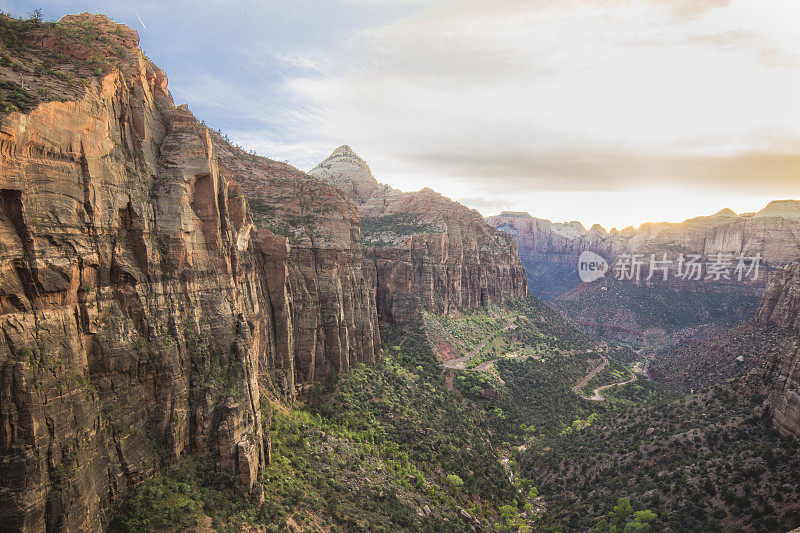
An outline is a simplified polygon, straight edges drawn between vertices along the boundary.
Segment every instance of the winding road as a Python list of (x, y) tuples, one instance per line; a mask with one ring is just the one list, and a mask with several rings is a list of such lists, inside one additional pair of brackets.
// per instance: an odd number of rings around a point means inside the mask
[[(494, 332), (486, 337), (478, 346), (465, 356), (457, 359), (453, 359), (444, 363), (444, 367), (448, 369), (454, 369), (465, 370), (469, 361), (482, 350), (489, 341), (502, 331), (506, 331), (514, 327), (514, 323), (519, 316), (514, 316), (499, 330)], [(500, 359), (498, 358), (483, 363), (471, 370), (479, 371), (488, 369), (492, 363)]]
[(601, 393), (604, 390), (615, 386), (628, 384), (637, 379), (637, 375), (633, 372), (629, 372), (631, 377), (625, 381), (612, 383), (595, 388), (591, 397), (584, 396), (581, 391), (587, 383), (607, 366), (608, 360), (604, 355), (600, 354), (602, 360), (601, 364), (591, 371), (574, 386), (572, 387), (572, 391), (577, 394), (582, 398), (592, 401), (603, 401), (604, 399)]
[(625, 385), (630, 383), (636, 380), (637, 376), (632, 372), (630, 372), (631, 377), (625, 381), (608, 384), (594, 389), (592, 397), (586, 399), (593, 401), (603, 401), (604, 397), (599, 393), (602, 391), (609, 388), (619, 385)]
[(602, 360), (601, 364), (591, 371), (578, 382), (577, 384), (572, 387), (572, 391), (577, 394), (583, 396), (580, 392), (583, 387), (594, 377), (606, 367), (608, 363), (608, 360), (604, 354), (599, 354)]
[[(466, 356), (448, 361), (443, 364), (445, 369), (479, 371), (492, 371), (491, 366), (497, 361), (504, 358), (500, 357), (485, 361), (471, 369), (467, 369), (467, 364), (474, 357), (499, 333), (514, 328), (514, 323), (518, 316), (514, 316), (508, 320), (506, 324), (500, 329), (490, 334)], [(604, 401), (602, 391), (615, 386), (629, 384), (637, 379), (637, 374), (629, 371), (631, 377), (625, 381), (612, 383), (595, 388), (591, 397), (584, 396), (581, 391), (589, 381), (602, 371), (607, 366), (609, 361), (604, 354), (600, 353), (601, 363), (591, 371), (572, 387), (572, 392), (589, 401)]]

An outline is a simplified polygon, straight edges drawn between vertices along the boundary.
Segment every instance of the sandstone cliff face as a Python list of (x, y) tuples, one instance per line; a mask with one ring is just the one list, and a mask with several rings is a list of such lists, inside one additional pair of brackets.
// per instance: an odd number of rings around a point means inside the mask
[(760, 306), (756, 315), (756, 322), (763, 324), (775, 324), (783, 327), (800, 328), (800, 264), (793, 263), (773, 273), (765, 289)]
[(289, 243), (285, 258), (286, 271), (267, 275), (268, 284), (281, 289), (272, 289), (271, 297), (280, 303), (273, 311), (280, 320), (288, 319), (292, 325), (287, 348), (294, 363), (294, 381), (300, 386), (307, 386), (331, 372), (345, 372), (354, 364), (361, 362), (373, 363), (380, 355), (380, 339), (375, 295), (374, 266), (365, 260), (361, 244), (360, 221), (357, 210), (339, 190), (288, 165), (260, 157), (253, 156), (227, 143), (217, 134), (212, 134), (224, 173), (241, 185), (241, 190), (249, 201), (255, 220), (281, 249)]
[[(531, 289), (535, 294), (553, 300), (554, 304), (591, 331), (624, 342), (643, 343), (646, 336), (664, 337), (663, 342), (670, 342), (671, 337), (680, 337), (700, 326), (728, 327), (751, 317), (756, 309), (770, 271), (800, 257), (800, 201), (777, 201), (755, 214), (739, 215), (728, 209), (711, 216), (694, 218), (681, 223), (647, 223), (638, 228), (607, 232), (598, 225), (586, 230), (577, 222), (558, 224), (532, 217), (526, 213), (506, 213), (487, 219), (490, 223), (517, 239), (522, 260), (526, 267)], [(617, 282), (609, 272), (604, 280), (582, 285), (577, 273), (578, 256), (586, 249), (598, 253), (612, 263), (621, 254), (639, 254), (648, 259), (652, 253), (659, 257), (666, 252), (672, 260), (679, 254), (698, 254), (707, 259), (721, 253), (751, 257), (759, 253), (762, 259), (758, 280), (683, 281), (671, 276), (665, 282), (657, 279), (647, 283)]]
[[(769, 378), (769, 384), (767, 404), (774, 424), (782, 433), (800, 436), (800, 347), (796, 342), (794, 348), (779, 354), (767, 361), (767, 370)], [(800, 328), (800, 264), (794, 263), (774, 273), (765, 290), (761, 305), (756, 316), (756, 321), (762, 325), (773, 324), (783, 327)]]
[(525, 271), (519, 259), (514, 241), (485, 223), (480, 214), (427, 188), (417, 192), (405, 193), (377, 183), (366, 163), (346, 146), (342, 146), (308, 173), (336, 185), (357, 205), (361, 220), (361, 230), (367, 257), (374, 265), (377, 288), (377, 301), (380, 318), (388, 322), (401, 323), (410, 320), (420, 308), (438, 314), (448, 314), (459, 308), (484, 306), (492, 302), (502, 302), (504, 297), (520, 297), (527, 294)]
[(579, 254), (588, 249), (602, 255), (610, 262), (623, 253), (633, 254), (694, 253), (708, 257), (718, 253), (744, 254), (750, 256), (759, 253), (765, 264), (781, 266), (800, 258), (800, 201), (774, 201), (758, 213), (738, 215), (728, 208), (711, 216), (698, 217), (679, 223), (645, 223), (637, 229), (627, 228), (621, 231), (614, 229), (608, 232), (597, 224), (587, 231), (579, 222), (557, 223), (532, 217), (526, 213), (506, 213), (486, 219), (489, 223), (516, 238), (523, 261), (532, 265), (545, 264), (559, 265), (575, 271)]
[[(22, 98), (0, 118), (0, 478), (0, 513), (3, 529), (25, 531), (97, 531), (105, 528), (116, 505), (138, 483), (191, 452), (239, 494), (259, 499), (259, 475), (268, 458), (269, 442), (261, 423), (261, 396), (266, 393), (293, 400), (296, 387), (332, 370), (344, 371), (356, 361), (372, 361), (379, 354), (371, 271), (362, 274), (357, 212), (336, 189), (284, 168), (254, 196), (270, 199), (281, 217), (304, 229), (303, 235), (256, 228), (243, 192), (249, 173), (274, 164), (262, 158), (241, 167), (230, 160), (232, 149), (201, 125), (184, 106), (174, 106), (165, 75), (139, 52), (137, 33), (102, 16), (85, 14), (20, 30), (19, 64), (38, 65), (48, 52), (57, 51), (67, 59), (41, 76), (25, 69), (2, 71), (45, 99)], [(15, 31), (14, 21), (3, 18), (0, 23)]]

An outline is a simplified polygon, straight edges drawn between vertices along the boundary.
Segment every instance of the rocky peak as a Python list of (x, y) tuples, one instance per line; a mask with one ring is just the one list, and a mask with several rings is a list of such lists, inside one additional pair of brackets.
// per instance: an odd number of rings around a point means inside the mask
[(493, 302), (502, 302), (505, 297), (521, 297), (527, 294), (526, 275), (518, 256), (514, 238), (493, 230), (478, 212), (448, 198), (428, 187), (414, 192), (403, 192), (377, 182), (366, 163), (345, 144), (333, 151), (331, 155), (309, 172), (313, 176), (335, 185), (357, 206), (361, 221), (361, 236), (367, 258), (375, 269), (378, 312), (382, 320), (392, 323), (402, 323), (413, 319), (420, 309), (445, 316), (460, 307), (481, 307)]
[(738, 217), (738, 216), (732, 209), (728, 208), (724, 208), (718, 212), (713, 215), (715, 217)]
[(360, 159), (357, 155), (352, 149), (349, 145), (341, 145), (333, 151), (329, 157), (330, 158), (342, 156), (353, 157)]
[(607, 231), (601, 225), (596, 223), (590, 228), (589, 233), (604, 235), (606, 235)]
[(800, 201), (796, 200), (777, 200), (771, 202), (763, 209), (754, 215), (754, 217), (772, 217), (793, 218), (795, 219), (800, 218)]
[(344, 192), (350, 200), (357, 204), (361, 203), (371, 196), (379, 186), (367, 163), (354, 152), (349, 145), (342, 145), (334, 150), (328, 157), (311, 170), (309, 174), (332, 184)]

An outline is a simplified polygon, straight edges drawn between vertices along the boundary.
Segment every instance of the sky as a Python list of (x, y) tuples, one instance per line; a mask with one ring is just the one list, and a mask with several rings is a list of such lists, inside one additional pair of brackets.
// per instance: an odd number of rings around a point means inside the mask
[(245, 148), (308, 170), (341, 144), (348, 144), (369, 163), (377, 179), (405, 191), (428, 186), (489, 216), (503, 210), (526, 211), (537, 217), (622, 228), (648, 221), (678, 221), (730, 207), (738, 212), (757, 211), (772, 199), (800, 198), (800, 0), (318, 0), (269, 1), (217, 0), (137, 1), (0, 0), (0, 9), (18, 16), (40, 7), (48, 20), (81, 11), (101, 12), (138, 30), (143, 51), (168, 74), (170, 89), (177, 103), (187, 103), (195, 115)]

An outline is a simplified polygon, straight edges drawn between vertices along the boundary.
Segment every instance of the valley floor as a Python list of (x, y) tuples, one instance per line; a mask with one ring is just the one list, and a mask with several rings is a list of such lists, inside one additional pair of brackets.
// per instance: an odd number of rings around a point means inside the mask
[(374, 368), (364, 364), (312, 391), (309, 397), (292, 408), (271, 401), (262, 407), (273, 450), (270, 464), (262, 479), (264, 503), (258, 506), (215, 491), (215, 482), (189, 463), (174, 474), (146, 483), (117, 518), (117, 528), (134, 532), (158, 529), (168, 523), (209, 524), (218, 530), (248, 528), (266, 531), (466, 531), (471, 529), (505, 531), (771, 531), (800, 524), (797, 502), (800, 484), (796, 478), (796, 441), (775, 435), (757, 415), (758, 395), (736, 394), (726, 382), (698, 395), (687, 396), (640, 376), (647, 358), (622, 346), (606, 343), (575, 329), (544, 304), (533, 298), (444, 317), (425, 315), (420, 323), (401, 329), (383, 328), (384, 357)]

